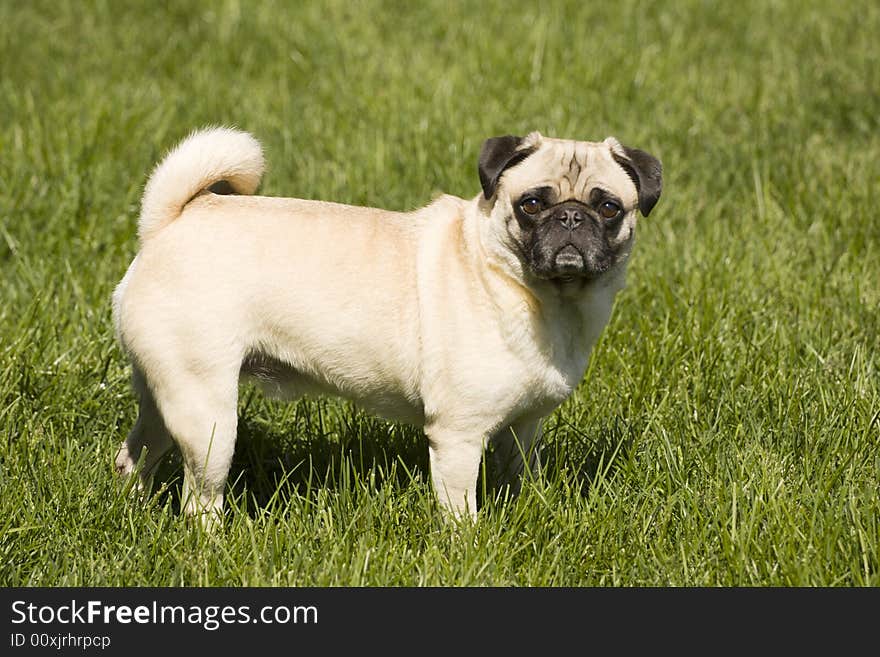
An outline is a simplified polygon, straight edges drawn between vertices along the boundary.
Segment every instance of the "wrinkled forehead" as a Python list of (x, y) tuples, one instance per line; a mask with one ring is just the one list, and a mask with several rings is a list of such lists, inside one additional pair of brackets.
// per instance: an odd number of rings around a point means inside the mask
[(592, 190), (598, 187), (619, 197), (628, 208), (634, 207), (637, 203), (637, 191), (635, 185), (622, 167), (613, 159), (609, 143), (553, 139), (544, 137), (538, 150), (505, 174), (503, 185), (510, 194), (515, 195), (539, 187), (550, 187), (556, 191), (557, 202), (573, 199), (584, 201), (588, 199)]

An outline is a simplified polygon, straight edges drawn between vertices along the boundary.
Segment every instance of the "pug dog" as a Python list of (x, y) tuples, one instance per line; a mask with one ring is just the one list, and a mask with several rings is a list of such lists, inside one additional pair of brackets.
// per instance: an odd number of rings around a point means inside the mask
[(159, 163), (146, 184), (138, 227), (140, 249), (113, 295), (113, 314), (119, 341), (131, 360), (139, 417), (115, 457), (116, 470), (125, 476), (137, 472), (143, 485), (164, 453), (176, 443), (182, 454), (184, 512), (217, 516), (222, 510), (224, 489), (235, 445), (239, 383), (245, 377), (258, 381), (268, 392), (290, 398), (319, 394), (336, 394), (386, 418), (423, 427), (428, 442), (431, 477), (439, 504), (455, 516), (473, 516), (477, 510), (476, 485), (483, 452), (489, 444), (501, 478), (517, 489), (524, 471), (540, 467), (537, 448), (543, 419), (571, 394), (584, 375), (591, 350), (610, 315), (615, 296), (623, 285), (638, 215), (648, 216), (661, 195), (661, 164), (655, 157), (610, 138), (597, 142), (547, 138), (538, 133), (490, 138), (483, 143), (477, 164), (481, 191), (470, 200), (444, 195), (416, 211), (400, 212), (321, 201), (254, 196), (265, 167), (261, 146), (250, 134), (229, 128), (208, 128), (192, 133)]

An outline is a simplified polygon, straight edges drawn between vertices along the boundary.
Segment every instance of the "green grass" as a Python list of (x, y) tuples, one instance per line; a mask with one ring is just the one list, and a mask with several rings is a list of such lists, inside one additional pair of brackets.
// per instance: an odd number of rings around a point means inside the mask
[[(875, 2), (571, 2), (542, 9), (506, 2), (228, 3), (0, 2), (0, 512), (0, 585), (880, 585), (880, 73), (880, 6)], [(112, 455), (136, 417), (127, 365), (114, 341), (109, 298), (135, 252), (138, 202), (148, 172), (163, 152), (193, 128), (209, 123), (237, 124), (263, 141), (270, 167), (262, 192), (405, 209), (421, 206), (440, 190), (469, 197), (477, 193), (476, 156), (484, 137), (535, 130), (565, 138), (600, 139), (609, 134), (662, 157), (665, 168), (664, 194), (654, 214), (641, 221), (628, 281), (580, 389), (547, 421), (546, 474), (515, 500), (499, 500), (487, 489), (478, 523), (454, 528), (442, 522), (429, 489), (425, 440), (419, 431), (379, 421), (338, 400), (270, 401), (245, 388), (225, 529), (211, 537), (178, 516), (179, 460), (170, 458), (159, 475), (166, 488), (145, 502), (133, 499), (113, 474)]]

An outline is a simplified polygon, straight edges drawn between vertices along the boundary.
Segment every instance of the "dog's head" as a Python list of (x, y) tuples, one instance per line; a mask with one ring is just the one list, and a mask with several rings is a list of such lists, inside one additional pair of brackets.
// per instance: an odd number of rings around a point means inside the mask
[(627, 259), (634, 234), (637, 210), (646, 217), (658, 201), (661, 191), (661, 164), (656, 158), (641, 150), (624, 147), (614, 137), (598, 142), (551, 139), (534, 132), (523, 138), (512, 136), (489, 138), (483, 145), (479, 160), (479, 174), (486, 207), (498, 236), (510, 247), (520, 261), (524, 274), (540, 279), (563, 282), (596, 280)]

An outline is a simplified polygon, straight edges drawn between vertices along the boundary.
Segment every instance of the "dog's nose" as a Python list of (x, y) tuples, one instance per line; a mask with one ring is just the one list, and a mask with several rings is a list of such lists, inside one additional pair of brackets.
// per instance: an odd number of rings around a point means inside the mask
[(576, 208), (564, 208), (555, 216), (569, 231), (573, 230), (583, 222), (584, 216), (580, 210)]

